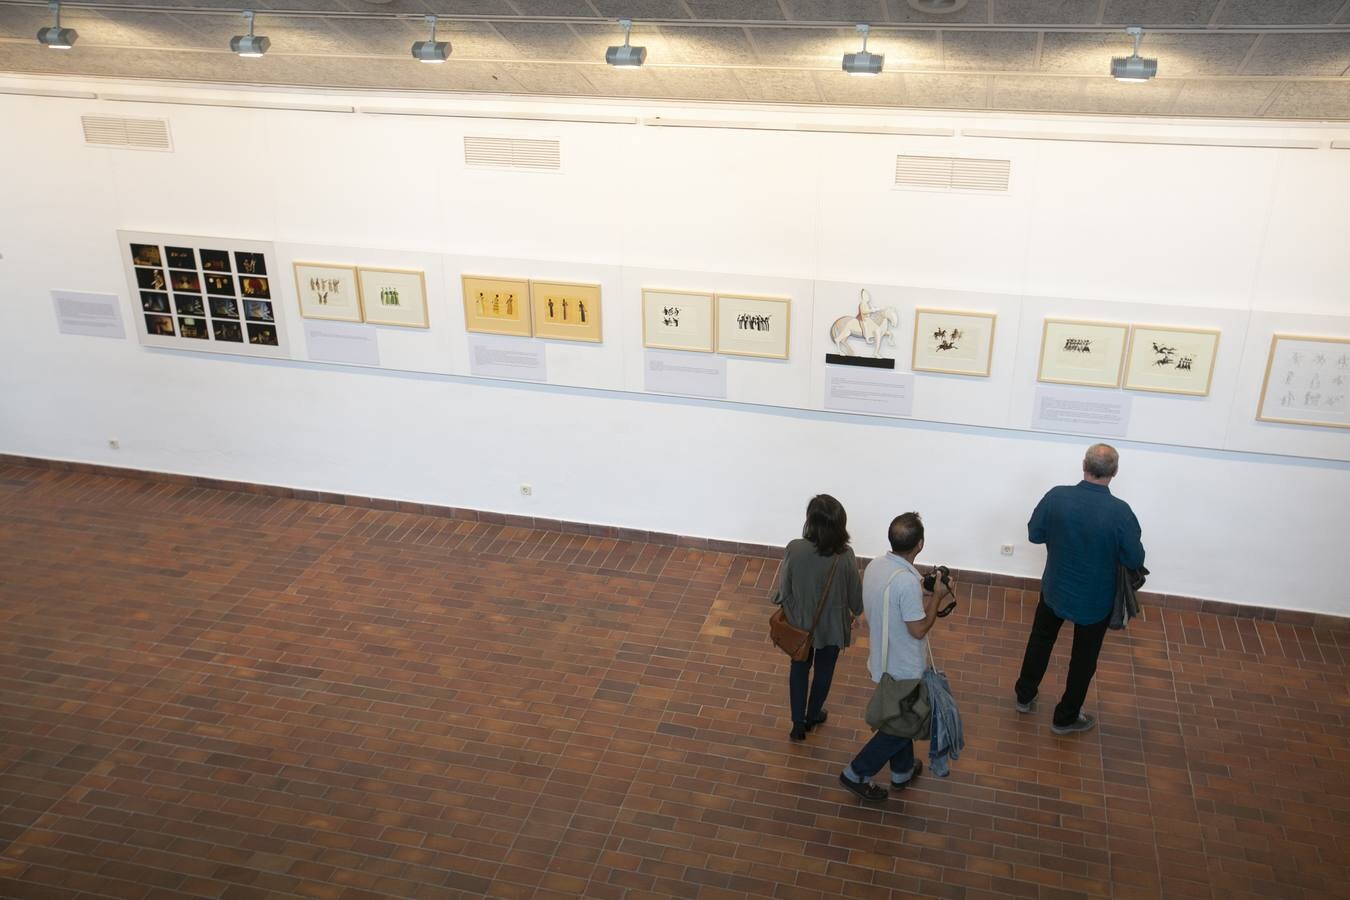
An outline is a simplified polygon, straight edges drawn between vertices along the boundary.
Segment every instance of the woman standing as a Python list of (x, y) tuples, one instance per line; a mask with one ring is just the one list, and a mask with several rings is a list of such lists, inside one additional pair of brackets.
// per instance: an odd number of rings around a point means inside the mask
[(812, 651), (805, 661), (790, 662), (789, 687), (792, 728), (790, 739), (802, 742), (808, 731), (827, 720), (826, 701), (840, 650), (849, 645), (853, 618), (862, 613), (861, 582), (846, 526), (846, 511), (834, 497), (822, 493), (809, 502), (801, 538), (788, 543), (780, 570), (780, 584), (771, 600), (782, 606), (791, 625), (810, 631), (823, 597), (823, 605), (812, 638)]

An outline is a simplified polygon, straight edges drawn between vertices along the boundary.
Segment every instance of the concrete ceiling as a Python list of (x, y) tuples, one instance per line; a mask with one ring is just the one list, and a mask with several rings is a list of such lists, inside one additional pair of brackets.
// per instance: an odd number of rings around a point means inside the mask
[[(952, 13), (921, 11), (936, 0), (322, 0), (257, 0), (257, 32), (272, 39), (264, 59), (241, 60), (228, 51), (228, 38), (245, 30), (239, 0), (143, 0), (63, 6), (63, 24), (79, 30), (77, 46), (67, 53), (40, 47), (33, 37), (51, 18), (44, 2), (0, 0), (0, 72), (90, 75), (227, 83), (629, 98), (1071, 113), (1350, 120), (1350, 0), (955, 0)], [(1142, 55), (1159, 59), (1159, 77), (1146, 84), (1119, 84), (1107, 76), (1110, 56), (1130, 53), (1126, 24), (1146, 26)], [(869, 49), (886, 55), (885, 73), (876, 78), (851, 78), (840, 71), (840, 54), (858, 49), (857, 21), (874, 25)], [(648, 47), (648, 63), (639, 71), (618, 71), (603, 64), (604, 48), (622, 40), (614, 18), (634, 18), (633, 43)], [(443, 15), (437, 35), (455, 48), (448, 64), (427, 67), (409, 57), (410, 43), (426, 37), (425, 13)]]

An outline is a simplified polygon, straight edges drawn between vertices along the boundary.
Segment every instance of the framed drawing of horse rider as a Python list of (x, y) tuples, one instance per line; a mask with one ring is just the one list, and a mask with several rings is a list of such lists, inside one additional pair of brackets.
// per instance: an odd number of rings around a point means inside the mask
[(887, 342), (896, 347), (896, 334), (899, 330), (899, 316), (895, 306), (879, 307), (873, 305), (869, 292), (865, 288), (860, 290), (857, 314), (839, 317), (831, 324), (829, 338), (835, 352), (826, 353), (826, 363), (895, 369), (894, 357), (884, 355)]
[(912, 370), (917, 371), (986, 377), (990, 374), (996, 315), (992, 313), (957, 311), (920, 308), (916, 310), (912, 357)]
[(764, 358), (787, 359), (789, 355), (790, 299), (726, 294), (719, 294), (716, 299), (717, 353)]
[(1114, 388), (1119, 387), (1129, 326), (1125, 324), (1046, 318), (1044, 322), (1038, 377), (1040, 382)]
[(1132, 328), (1124, 384), (1125, 389), (1202, 396), (1209, 394), (1220, 334), (1218, 330), (1135, 324)]

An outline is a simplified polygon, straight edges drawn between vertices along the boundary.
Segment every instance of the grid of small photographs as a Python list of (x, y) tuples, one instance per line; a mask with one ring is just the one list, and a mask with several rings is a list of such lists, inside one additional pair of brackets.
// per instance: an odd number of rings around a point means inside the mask
[(131, 242), (129, 249), (147, 335), (179, 338), (189, 341), (213, 341), (225, 344), (249, 344), (260, 348), (280, 346), (265, 255), (258, 252)]

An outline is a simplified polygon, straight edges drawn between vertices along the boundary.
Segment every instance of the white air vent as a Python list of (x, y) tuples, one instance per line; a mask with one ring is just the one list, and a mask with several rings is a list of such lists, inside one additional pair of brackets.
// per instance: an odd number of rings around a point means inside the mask
[(544, 171), (560, 169), (560, 142), (556, 140), (464, 136), (465, 164), (474, 167), (505, 168)]
[(938, 191), (983, 192), (1005, 192), (1009, 189), (1010, 165), (1009, 160), (897, 155), (896, 160), (895, 183), (896, 188)]
[(121, 147), (132, 149), (168, 151), (172, 149), (167, 119), (161, 119), (96, 116), (81, 116), (86, 145)]

